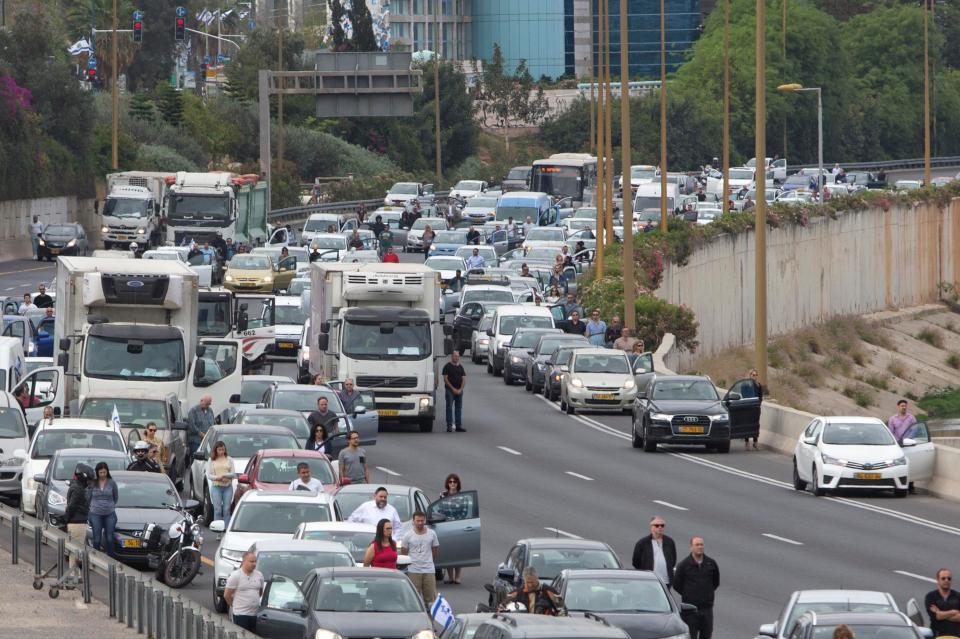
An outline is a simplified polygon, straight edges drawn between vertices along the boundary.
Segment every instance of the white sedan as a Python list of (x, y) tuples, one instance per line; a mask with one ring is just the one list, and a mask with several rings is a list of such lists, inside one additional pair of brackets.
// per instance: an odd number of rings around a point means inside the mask
[(882, 420), (876, 418), (847, 416), (828, 416), (814, 418), (800, 436), (794, 452), (793, 485), (796, 490), (805, 490), (809, 484), (814, 495), (820, 496), (837, 489), (893, 490), (897, 497), (904, 497), (914, 482), (932, 479), (935, 451), (925, 422), (916, 424), (899, 445)]

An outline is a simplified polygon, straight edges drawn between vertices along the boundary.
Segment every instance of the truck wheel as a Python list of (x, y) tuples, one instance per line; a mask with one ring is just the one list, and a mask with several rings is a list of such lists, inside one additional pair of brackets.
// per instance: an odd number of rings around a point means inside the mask
[(432, 432), (434, 427), (434, 417), (424, 417), (419, 420), (419, 428), (420, 432), (425, 433)]

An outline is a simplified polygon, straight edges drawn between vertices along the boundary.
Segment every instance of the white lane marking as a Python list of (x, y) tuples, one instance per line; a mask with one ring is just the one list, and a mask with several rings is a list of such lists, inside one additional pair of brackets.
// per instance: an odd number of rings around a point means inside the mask
[(688, 511), (689, 509), (672, 503), (661, 500), (652, 500), (653, 502), (669, 508), (681, 511)]
[(583, 539), (579, 536), (553, 527), (544, 527), (544, 529), (555, 534), (567, 537), (573, 539)]
[(931, 578), (927, 576), (917, 574), (906, 571), (898, 570), (892, 571), (897, 574), (909, 577), (923, 581), (933, 583), (937, 583), (936, 579)]
[(798, 541), (783, 537), (774, 534), (768, 533), (762, 533), (762, 536), (779, 541), (793, 545), (800, 546), (804, 545), (803, 543)]
[(590, 477), (571, 471), (565, 471), (565, 474), (587, 481), (594, 481), (594, 479)]
[(401, 476), (401, 474), (385, 467), (377, 466), (376, 469), (381, 471), (388, 475), (397, 477)]
[(18, 287), (7, 287), (9, 288), (5, 288), (4, 291), (9, 291), (13, 290)]
[[(828, 500), (893, 518), (909, 523), (955, 536), (960, 537), (960, 528), (951, 526), (892, 509), (844, 497), (822, 497), (818, 499)], [(791, 483), (760, 475), (722, 464), (700, 456), (677, 452), (669, 452), (668, 455), (736, 476), (776, 487), (782, 488), (795, 492)], [(574, 414), (573, 419), (595, 430), (629, 441), (631, 436), (612, 427), (585, 416)], [(814, 497), (809, 493), (805, 493), (809, 496)]]
[(522, 455), (522, 453), (518, 451), (508, 447), (502, 446), (497, 446), (497, 448), (506, 452), (510, 454), (518, 456)]

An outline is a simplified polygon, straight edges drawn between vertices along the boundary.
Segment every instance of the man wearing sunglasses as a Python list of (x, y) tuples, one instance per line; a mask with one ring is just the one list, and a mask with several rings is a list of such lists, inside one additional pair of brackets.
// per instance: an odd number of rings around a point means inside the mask
[(674, 540), (664, 534), (665, 520), (659, 516), (654, 516), (650, 522), (650, 535), (644, 537), (637, 542), (634, 550), (632, 564), (636, 570), (654, 571), (668, 587), (672, 585), (677, 554)]
[(947, 637), (960, 636), (960, 593), (952, 589), (952, 572), (944, 567), (937, 571), (936, 577), (937, 581), (937, 588), (926, 595), (925, 600), (925, 606), (930, 617), (930, 627), (936, 637)]

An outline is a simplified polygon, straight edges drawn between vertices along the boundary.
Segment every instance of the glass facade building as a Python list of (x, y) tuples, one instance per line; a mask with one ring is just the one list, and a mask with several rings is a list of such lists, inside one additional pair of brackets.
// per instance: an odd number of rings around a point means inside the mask
[[(628, 14), (629, 72), (630, 77), (659, 77), (660, 51), (660, 0), (609, 0), (610, 26), (611, 76), (620, 76), (620, 2), (626, 1)], [(674, 71), (686, 60), (688, 53), (699, 36), (702, 22), (700, 0), (665, 0), (665, 43), (667, 72)], [(598, 18), (599, 0), (593, 0), (593, 29), (592, 48), (595, 61), (598, 51)]]
[[(539, 78), (542, 74), (552, 78), (573, 72), (572, 57), (573, 52), (572, 29), (573, 0), (473, 0), (472, 36), (474, 57), (488, 62), (492, 57), (495, 43), (500, 46), (505, 62), (505, 71), (511, 74), (521, 60), (525, 60), (532, 77)], [(569, 9), (571, 37), (568, 44), (565, 32)], [(567, 51), (568, 45), (570, 49), (569, 72)]]

